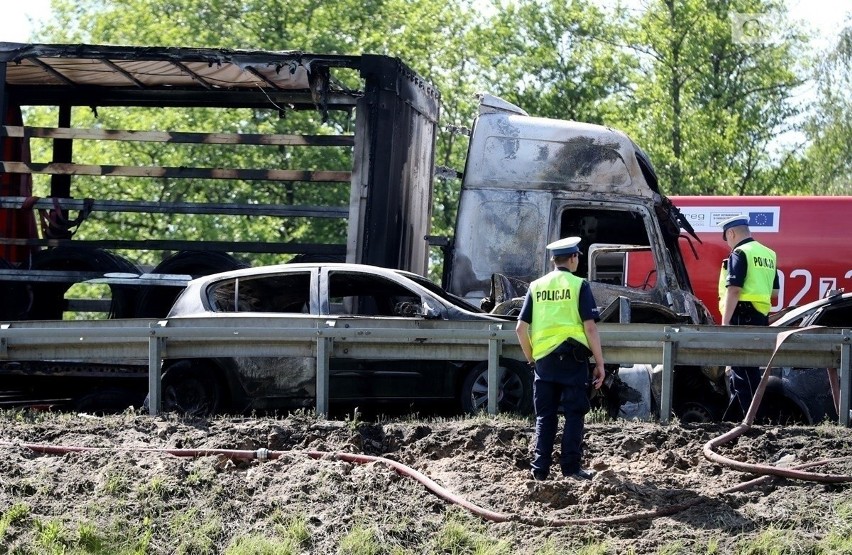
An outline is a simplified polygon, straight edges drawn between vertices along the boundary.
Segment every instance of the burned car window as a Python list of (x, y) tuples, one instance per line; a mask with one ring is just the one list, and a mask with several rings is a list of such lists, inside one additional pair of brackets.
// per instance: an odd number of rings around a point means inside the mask
[(655, 287), (657, 275), (656, 267), (643, 217), (640, 213), (629, 210), (618, 210), (594, 208), (567, 208), (562, 213), (560, 221), (560, 237), (577, 236), (581, 238), (580, 248), (587, 255), (582, 257), (576, 274), (593, 281), (644, 290)]
[(309, 313), (310, 301), (310, 273), (305, 272), (256, 277), (238, 278), (215, 283), (208, 290), (208, 296), (212, 310), (216, 312)]
[(332, 314), (369, 316), (417, 316), (422, 302), (420, 296), (399, 284), (383, 277), (360, 273), (340, 272), (331, 272), (329, 276), (329, 296), (330, 310)]
[(852, 302), (830, 304), (824, 307), (820, 313), (816, 318), (814, 323), (818, 325), (830, 327), (849, 328), (852, 324)]

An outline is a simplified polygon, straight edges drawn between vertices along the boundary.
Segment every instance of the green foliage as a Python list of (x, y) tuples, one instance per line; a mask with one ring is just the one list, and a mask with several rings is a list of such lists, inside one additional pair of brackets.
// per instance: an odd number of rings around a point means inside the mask
[(289, 541), (276, 538), (269, 538), (259, 534), (248, 536), (240, 537), (233, 541), (224, 551), (224, 555), (298, 555), (301, 551)]
[(356, 526), (340, 540), (339, 553), (342, 555), (379, 555), (382, 549), (377, 540), (375, 531), (369, 528), (360, 526)]
[(298, 546), (307, 546), (311, 538), (311, 532), (308, 526), (307, 516), (300, 514), (287, 518), (281, 527), (280, 533), (285, 538)]
[(852, 27), (846, 27), (840, 35), (838, 43), (821, 57), (815, 73), (817, 92), (816, 109), (807, 120), (804, 129), (810, 144), (805, 153), (805, 164), (808, 170), (810, 187), (808, 193), (820, 195), (827, 194), (852, 194), (852, 104)]
[(211, 518), (195, 509), (191, 509), (185, 513), (175, 515), (170, 524), (173, 536), (181, 539), (176, 552), (182, 554), (195, 554), (216, 553), (216, 545), (221, 533), (221, 523), (217, 517)]
[(101, 535), (96, 526), (91, 523), (86, 522), (79, 525), (78, 530), (78, 544), (86, 553), (105, 553), (104, 548), (104, 539)]
[(598, 5), (588, 0), (521, 0), (497, 3), (494, 16), (481, 32), (481, 43), (488, 45), (487, 56), (479, 60), (486, 72), (482, 79), (490, 84), (494, 93), (520, 106), (533, 115), (558, 119), (570, 119), (594, 123), (604, 123), (613, 119), (629, 93), (629, 76), (636, 63), (635, 58), (616, 44), (621, 20), (608, 14)]
[(836, 554), (837, 555), (852, 555), (852, 502), (845, 500), (837, 503), (833, 511), (830, 515), (830, 520), (833, 524), (829, 532), (817, 545), (815, 552), (820, 555)]
[[(732, 195), (784, 193), (787, 187), (776, 179), (790, 155), (789, 149), (772, 152), (774, 138), (790, 129), (797, 110), (792, 101), (793, 90), (801, 81), (797, 67), (797, 55), (805, 47), (802, 35), (785, 21), (784, 4), (776, 0), (655, 0), (627, 30), (627, 42), (639, 54), (640, 70), (635, 79), (635, 98), (630, 109), (624, 110), (616, 124), (632, 132), (634, 138), (652, 157), (666, 193)], [(771, 33), (771, 39), (749, 41), (738, 35), (735, 21), (738, 14), (753, 14)]]
[(275, 524), (272, 528), (273, 533), (264, 533), (238, 537), (232, 540), (225, 552), (228, 555), (293, 555), (301, 553), (310, 545), (311, 535), (306, 516), (302, 514), (297, 515), (285, 516), (276, 510), (271, 520)]
[(43, 553), (56, 554), (64, 554), (71, 542), (63, 525), (59, 520), (53, 519), (46, 521), (36, 520), (37, 536), (36, 543)]

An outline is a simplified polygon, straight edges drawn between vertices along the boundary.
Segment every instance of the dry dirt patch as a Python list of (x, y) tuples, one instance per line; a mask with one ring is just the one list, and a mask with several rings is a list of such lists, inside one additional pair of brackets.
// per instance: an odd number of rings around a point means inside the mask
[[(850, 487), (783, 480), (771, 481), (741, 493), (720, 494), (724, 489), (755, 477), (708, 462), (701, 453), (704, 443), (728, 430), (732, 425), (671, 426), (620, 421), (587, 426), (587, 460), (599, 473), (590, 483), (559, 478), (537, 483), (528, 478), (533, 426), (529, 420), (481, 417), (449, 421), (395, 421), (378, 423), (323, 421), (300, 415), (283, 418), (221, 418), (206, 420), (155, 418), (130, 412), (108, 417), (6, 413), (0, 418), (3, 455), (0, 459), (0, 511), (21, 503), (30, 508), (27, 519), (9, 525), (1, 539), (3, 551), (36, 550), (35, 520), (61, 522), (71, 536), (82, 522), (110, 531), (129, 521), (151, 536), (147, 553), (225, 552), (239, 537), (274, 534), (275, 527), (289, 516), (303, 515), (311, 535), (304, 552), (333, 553), (341, 551), (341, 540), (355, 528), (371, 530), (379, 543), (408, 553), (443, 552), (436, 539), (451, 521), (460, 522), (501, 553), (561, 552), (590, 544), (606, 546), (611, 552), (656, 553), (679, 545), (683, 553), (707, 552), (707, 546), (717, 545), (720, 553), (729, 552), (768, 529), (792, 530), (804, 546), (824, 541), (837, 526)], [(850, 455), (850, 431), (833, 426), (814, 427), (756, 427), (722, 452), (737, 460), (772, 463), (780, 460), (802, 462)], [(626, 522), (553, 527), (516, 522), (492, 523), (448, 503), (382, 463), (353, 464), (330, 457), (314, 459), (304, 454), (310, 450), (380, 455), (411, 467), (479, 507), (532, 520), (565, 520), (634, 514), (682, 504), (690, 506), (672, 515)], [(149, 449), (222, 449), (255, 450), (261, 447), (280, 453), (280, 457), (266, 462), (228, 459), (216, 456), (178, 457)], [(34, 452), (23, 444), (104, 447), (104, 451), (46, 454)], [(852, 464), (846, 461), (820, 471), (852, 475)]]

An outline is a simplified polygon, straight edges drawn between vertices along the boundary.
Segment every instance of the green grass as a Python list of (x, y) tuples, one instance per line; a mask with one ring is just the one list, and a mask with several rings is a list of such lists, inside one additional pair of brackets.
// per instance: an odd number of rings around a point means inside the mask
[(125, 477), (114, 474), (109, 474), (103, 487), (104, 492), (116, 497), (122, 496), (130, 491)]
[(453, 510), (447, 513), (448, 517), (433, 538), (428, 553), (450, 553), (456, 555), (511, 555), (513, 551), (510, 544), (504, 540), (499, 540), (488, 537), (485, 526), (482, 521), (468, 514)]
[(359, 525), (355, 527), (342, 537), (339, 546), (339, 551), (340, 555), (378, 555), (382, 552), (382, 548), (377, 538), (376, 532), (370, 528), (363, 527)]
[(240, 537), (234, 540), (224, 551), (224, 555), (298, 555), (302, 552), (299, 547), (286, 539), (272, 538), (257, 534)]
[(6, 533), (10, 526), (20, 523), (28, 517), (30, 513), (30, 509), (28, 505), (21, 503), (16, 503), (3, 512), (0, 518), (0, 542), (3, 542)]
[(273, 524), (272, 533), (254, 533), (233, 539), (224, 552), (225, 555), (297, 555), (302, 553), (309, 552), (311, 534), (307, 524), (307, 518), (303, 515), (286, 516), (277, 510), (272, 516), (271, 520)]

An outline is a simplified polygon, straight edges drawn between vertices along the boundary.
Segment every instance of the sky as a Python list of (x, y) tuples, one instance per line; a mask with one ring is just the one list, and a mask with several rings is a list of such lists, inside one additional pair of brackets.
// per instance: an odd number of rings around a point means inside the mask
[(50, 0), (17, 0), (13, 2), (4, 2), (0, 19), (0, 42), (27, 42), (33, 29), (38, 27), (32, 24), (31, 19), (37, 22), (46, 19), (50, 12)]
[[(852, 0), (786, 0), (793, 18), (805, 21), (817, 34), (817, 45), (827, 45), (842, 27), (848, 16), (852, 14)], [(50, 12), (50, 0), (7, 0), (3, 2), (2, 15), (0, 19), (0, 42), (27, 42), (33, 29), (38, 28), (38, 22), (46, 20)], [(607, 4), (610, 0), (602, 0), (602, 4)], [(638, 0), (626, 0), (628, 4)]]

